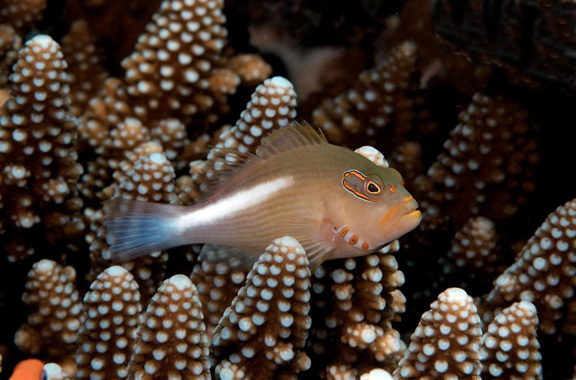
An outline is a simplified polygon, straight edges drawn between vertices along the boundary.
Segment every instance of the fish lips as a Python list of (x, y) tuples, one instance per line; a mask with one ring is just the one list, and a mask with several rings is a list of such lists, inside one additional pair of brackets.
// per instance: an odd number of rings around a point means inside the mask
[(411, 196), (404, 199), (403, 202), (389, 210), (384, 214), (380, 220), (380, 225), (385, 228), (387, 240), (389, 242), (398, 238), (416, 228), (419, 224), (422, 218), (422, 214), (418, 209), (418, 202)]

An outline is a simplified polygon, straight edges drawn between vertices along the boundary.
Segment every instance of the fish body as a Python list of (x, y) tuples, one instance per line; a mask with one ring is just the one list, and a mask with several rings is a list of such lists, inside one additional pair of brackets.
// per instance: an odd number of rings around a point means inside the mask
[(372, 252), (416, 227), (421, 219), (416, 202), (404, 187), (400, 174), (393, 169), (378, 166), (363, 156), (348, 149), (330, 144), (308, 125), (291, 125), (281, 129), (264, 140), (256, 155), (251, 156), (222, 182), (208, 198), (194, 206), (180, 206), (114, 199), (106, 202), (104, 206), (110, 247), (114, 257), (120, 261), (134, 258), (147, 253), (176, 246), (195, 243), (209, 243), (233, 247), (255, 260), (275, 238), (291, 235), (302, 244), (313, 267), (327, 259), (365, 255)]

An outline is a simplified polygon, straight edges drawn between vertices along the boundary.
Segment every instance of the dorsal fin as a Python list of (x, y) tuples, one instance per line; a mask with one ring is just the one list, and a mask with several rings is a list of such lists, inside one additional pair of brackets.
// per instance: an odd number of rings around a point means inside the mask
[(307, 123), (301, 124), (297, 122), (294, 122), (283, 127), (272, 133), (263, 139), (262, 143), (258, 148), (256, 152), (257, 156), (263, 159), (294, 149), (311, 146), (318, 145), (328, 144), (326, 138)]
[[(324, 135), (317, 131), (307, 123), (302, 124), (295, 122), (282, 127), (266, 136), (256, 150), (256, 154), (248, 153), (241, 153), (233, 149), (222, 147), (213, 148), (211, 152), (213, 160), (219, 160), (222, 167), (218, 170), (217, 177), (211, 180), (201, 200), (208, 199), (221, 189), (223, 184), (231, 177), (237, 173), (258, 161), (265, 160), (275, 155), (297, 148), (325, 144), (329, 144)], [(227, 157), (232, 159), (228, 161)]]

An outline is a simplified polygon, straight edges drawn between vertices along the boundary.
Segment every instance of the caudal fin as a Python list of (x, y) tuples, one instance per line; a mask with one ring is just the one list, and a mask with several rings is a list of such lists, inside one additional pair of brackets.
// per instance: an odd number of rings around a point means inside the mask
[(120, 262), (131, 260), (161, 250), (187, 244), (182, 239), (182, 232), (174, 221), (186, 210), (183, 206), (122, 199), (112, 199), (104, 202), (103, 207), (105, 214), (104, 224), (107, 229), (107, 241), (110, 246), (113, 261)]

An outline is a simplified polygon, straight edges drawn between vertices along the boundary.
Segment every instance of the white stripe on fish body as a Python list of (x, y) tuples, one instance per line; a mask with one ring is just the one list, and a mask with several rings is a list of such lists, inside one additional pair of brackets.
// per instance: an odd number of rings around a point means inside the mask
[(217, 225), (221, 224), (225, 221), (229, 221), (239, 214), (243, 214), (247, 210), (257, 206), (261, 206), (263, 202), (275, 197), (278, 197), (280, 192), (292, 186), (295, 179), (291, 176), (283, 176), (228, 195), (194, 211), (183, 215), (175, 221), (175, 227), (183, 230), (187, 230), (210, 225)]

